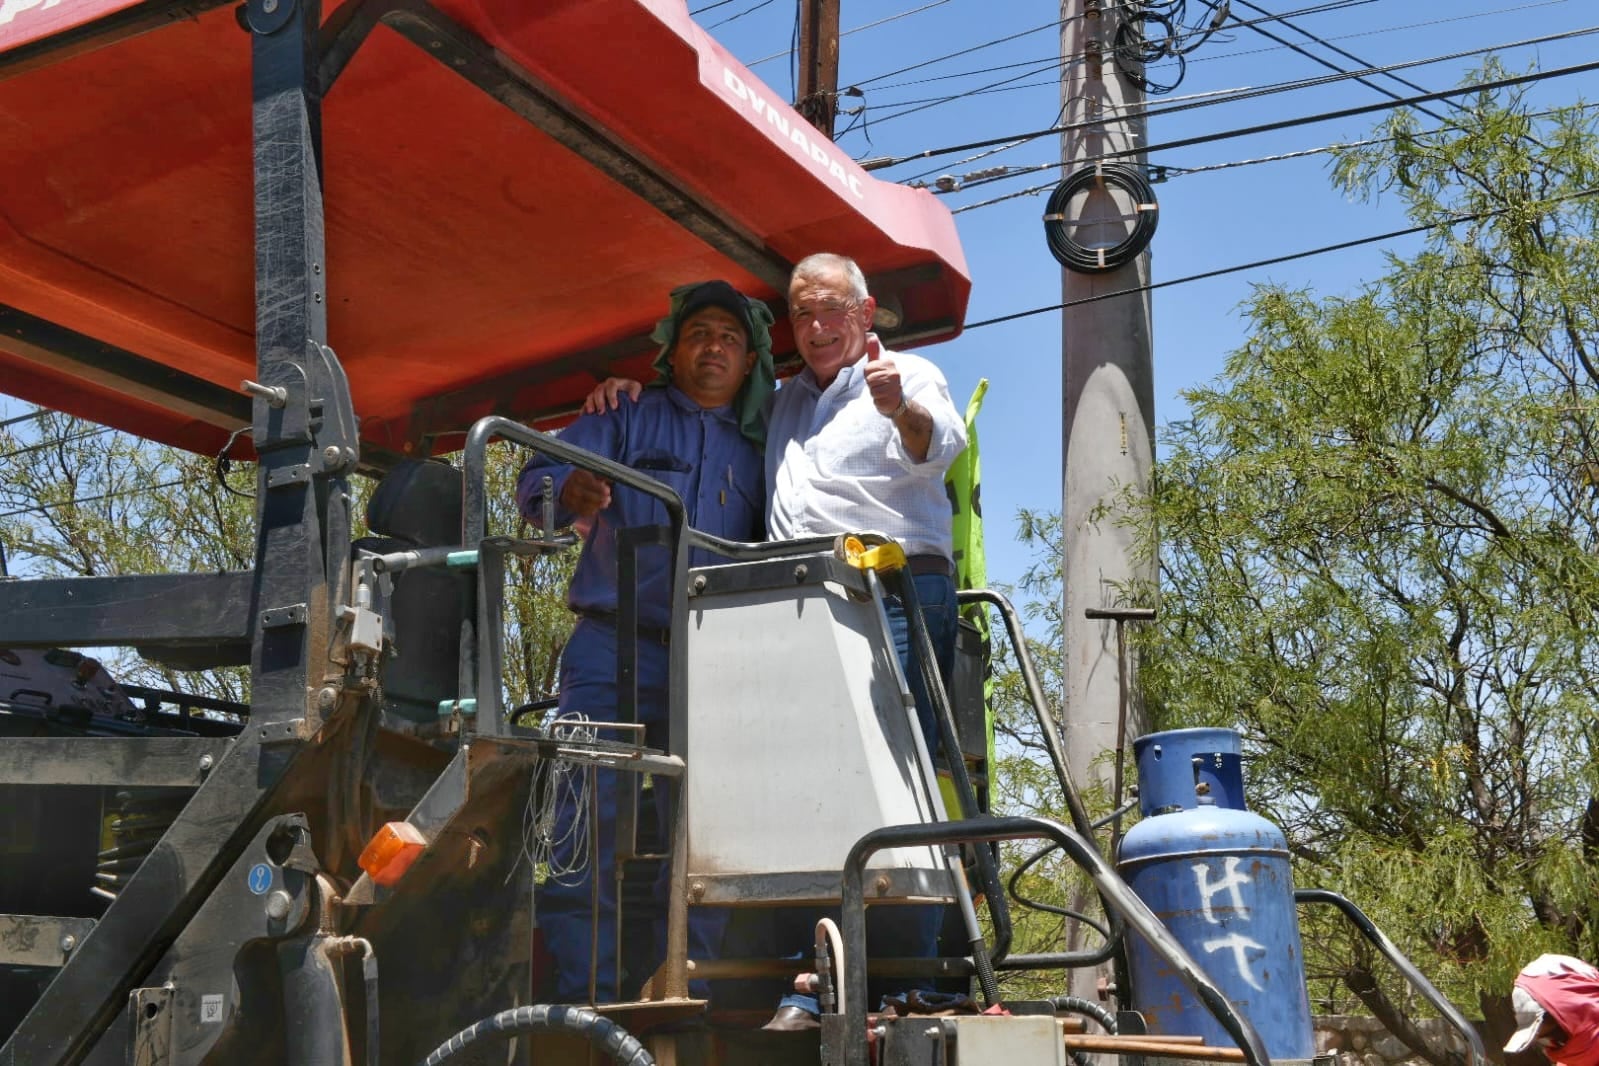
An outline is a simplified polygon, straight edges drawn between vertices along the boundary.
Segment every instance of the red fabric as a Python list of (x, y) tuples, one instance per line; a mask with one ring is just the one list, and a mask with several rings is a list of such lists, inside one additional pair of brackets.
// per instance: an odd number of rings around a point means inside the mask
[(1548, 1057), (1563, 1066), (1599, 1066), (1599, 969), (1582, 960), (1567, 956), (1546, 954), (1528, 964), (1517, 977), (1516, 983), (1536, 999), (1568, 1035), (1563, 1046), (1544, 1048)]

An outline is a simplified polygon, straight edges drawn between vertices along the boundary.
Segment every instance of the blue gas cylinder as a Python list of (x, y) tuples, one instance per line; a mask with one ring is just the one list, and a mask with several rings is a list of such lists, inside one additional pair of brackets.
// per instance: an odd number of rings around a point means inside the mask
[[(1206, 729), (1150, 734), (1135, 742), (1142, 818), (1121, 841), (1117, 864), (1120, 873), (1232, 1003), (1257, 1029), (1272, 1060), (1313, 1058), (1314, 1041), (1286, 838), (1272, 822), (1245, 810), (1239, 738), (1234, 731)], [(1128, 945), (1133, 1007), (1144, 1014), (1150, 1033), (1203, 1036), (1208, 1044), (1232, 1046), (1232, 1039), (1177, 974), (1159, 959), (1142, 939), (1129, 930)]]

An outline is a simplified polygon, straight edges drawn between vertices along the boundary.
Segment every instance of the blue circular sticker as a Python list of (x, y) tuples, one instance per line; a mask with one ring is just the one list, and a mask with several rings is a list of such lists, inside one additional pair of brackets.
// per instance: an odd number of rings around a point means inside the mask
[(264, 863), (258, 863), (250, 869), (248, 876), (248, 887), (253, 894), (260, 895), (266, 893), (273, 883), (273, 872), (270, 866)]

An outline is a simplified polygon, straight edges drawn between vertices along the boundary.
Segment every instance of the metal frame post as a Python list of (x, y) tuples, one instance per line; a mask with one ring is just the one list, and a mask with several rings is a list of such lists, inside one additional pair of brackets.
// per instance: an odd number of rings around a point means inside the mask
[(320, 0), (251, 0), (244, 14), (252, 34), (257, 304), (257, 379), (252, 385), (254, 441), (261, 458), (258, 486), (258, 538), (248, 628), (252, 637), (252, 713), (249, 725), (0, 1052), (0, 1063), (51, 1066), (82, 1062), (249, 843), (266, 814), (266, 803), (325, 714), (337, 708), (341, 694), (324, 683), (339, 668), (326, 657), (348, 558), (348, 489), (343, 475), (355, 464), (354, 417), (342, 371), (327, 347), (320, 152), (320, 94), (316, 59)]

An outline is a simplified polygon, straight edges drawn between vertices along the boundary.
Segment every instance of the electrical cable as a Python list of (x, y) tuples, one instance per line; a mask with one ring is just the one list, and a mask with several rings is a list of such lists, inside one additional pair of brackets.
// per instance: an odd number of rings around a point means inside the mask
[(227, 476), (231, 468), (231, 461), (228, 454), (239, 437), (253, 427), (247, 424), (239, 427), (232, 432), (214, 460), (213, 469), (217, 480), (226, 491), (240, 498), (255, 499), (257, 494), (236, 489), (228, 482)]
[(935, 107), (991, 92), (1000, 91), (999, 87), (1008, 85), (1022, 78), (1029, 77), (1039, 72), (1041, 68), (1037, 68), (969, 90), (943, 97), (933, 98), (919, 102), (875, 119), (879, 123), (883, 123)]
[[(932, 1), (915, 8), (892, 15), (844, 31), (838, 36), (842, 38), (895, 21), (950, 2), (950, 0), (930, 0)], [(787, 52), (774, 53), (751, 62), (746, 67), (751, 70), (763, 64), (780, 58), (796, 56), (798, 48), (796, 41)], [(723, 4), (733, 0), (721, 0)]]
[[(1376, 243), (1493, 217), (1527, 205), (1516, 205), (1483, 212), (1455, 216), (1434, 222), (1229, 267), (1221, 268), (1183, 277), (1082, 297), (1056, 304), (966, 324), (963, 331), (999, 324), (1039, 314), (1211, 278)], [(1544, 205), (1563, 203), (1599, 195), (1599, 187), (1539, 202)]]
[[(558, 759), (545, 762), (546, 771), (529, 789), (524, 811), (522, 831), (522, 855), (535, 869), (544, 866), (549, 883), (566, 887), (579, 886), (591, 863), (588, 821), (593, 777), (589, 765)], [(547, 729), (551, 738), (564, 743), (588, 744), (597, 736), (585, 716), (577, 711), (558, 715)], [(572, 818), (562, 834), (557, 835), (556, 815), (563, 807), (573, 811)], [(564, 851), (570, 854), (565, 860), (558, 858)]]
[[(1329, 48), (1366, 66), (1371, 64), (1335, 46), (1330, 42), (1382, 35), (1391, 35), (1410, 30), (1419, 29), (1566, 3), (1570, 0), (1537, 0), (1528, 3), (1430, 20), (1387, 26), (1323, 38), (1286, 21), (1299, 13), (1291, 12), (1238, 24), (1252, 28), (1269, 21), (1279, 21)], [(986, 74), (1026, 66), (1061, 68), (1072, 63), (1080, 62), (1082, 57), (1075, 56), (1064, 59), (1057, 53), (1027, 60), (892, 83), (877, 89), (899, 88)], [(1225, 59), (1247, 58), (1285, 50), (1293, 47), (1289, 42), (1277, 45), (1211, 54), (1197, 58), (1193, 62), (1212, 62)], [(1419, 92), (1426, 92), (1425, 88), (1392, 75), (1387, 75)]]
[[(1276, 35), (1257, 25), (1250, 24), (1249, 28), (1307, 58), (1332, 70), (1348, 73), (1336, 64)], [(1327, 48), (1366, 67), (1372, 67), (1371, 63), (1334, 46), (1284, 18), (1280, 20), (1284, 27), (1296, 31)], [(1362, 77), (1354, 79), (1391, 99), (1398, 99), (1399, 95)], [(1429, 91), (1422, 86), (1390, 73), (1387, 76), (1414, 91), (1423, 92)], [(1263, 14), (1270, 14), (1266, 10), (1246, 0), (1237, 0), (1243, 5)], [(1445, 121), (1443, 116), (1425, 108), (1417, 108), (1423, 113), (1439, 121)]]
[[(1336, 151), (1394, 142), (1397, 138), (1392, 135), (1338, 143), (1239, 160), (1188, 167), (1152, 165), (1151, 169), (1165, 170), (1168, 180), (1176, 178), (1266, 163), (1285, 161)], [(951, 190), (933, 188), (935, 195), (949, 195), (1018, 177), (1059, 169), (1070, 164), (1062, 162), (1045, 163), (1003, 168), (1006, 173), (990, 174), (980, 173), (959, 179), (959, 187)], [(950, 210), (953, 215), (1045, 191), (1054, 187), (1054, 181), (974, 203), (961, 205)], [(1599, 101), (1526, 113), (1529, 119), (1547, 118), (1564, 110), (1585, 111), (1599, 106)], [(1449, 131), (1459, 131), (1465, 128), (1460, 122), (1446, 121), (1444, 125), (1409, 135), (1410, 139), (1418, 141)]]
[(706, 30), (712, 30), (732, 22), (770, 5), (774, 0), (759, 0), (752, 6), (709, 25)]
[[(1174, 90), (1186, 75), (1186, 59), (1183, 52), (1169, 48), (1169, 43), (1176, 38), (1176, 30), (1169, 19), (1152, 11), (1145, 10), (1119, 23), (1113, 39), (1113, 53), (1118, 71), (1146, 95), (1162, 95)], [(1148, 77), (1147, 72), (1149, 66), (1168, 56), (1177, 64), (1176, 76), (1168, 82), (1157, 82)], [(1165, 29), (1165, 38), (1152, 48), (1144, 28), (1148, 23)]]
[(114, 431), (109, 427), (101, 427), (94, 429), (23, 446), (6, 453), (0, 453), (0, 462), (20, 456), (50, 449), (59, 446), (102, 435)]
[(1023, 895), (1019, 887), (1019, 881), (1033, 866), (1046, 857), (1060, 850), (1060, 844), (1052, 842), (1035, 851), (1022, 862), (1013, 873), (1007, 883), (1007, 891), (1012, 899), (1026, 909), (1052, 914), (1079, 922), (1092, 929), (1108, 942), (1112, 938), (1108, 927), (1092, 916), (1074, 909), (1044, 902)]
[[(1547, 43), (1599, 33), (1599, 25), (1543, 37), (1528, 39), (1419, 60), (1404, 61), (1386, 67), (1279, 83), (1206, 96), (1189, 102), (1152, 109), (1130, 110), (1120, 117), (1158, 118), (1215, 104), (1233, 102), (1331, 84), (1364, 75), (1452, 60), (1508, 48)], [(1565, 68), (1412, 97), (1399, 99), (1384, 104), (1326, 113), (1328, 119), (1360, 114), (1453, 96), (1571, 73), (1582, 73), (1594, 68), (1591, 64)], [(1052, 134), (1102, 126), (1105, 119), (1052, 126), (1044, 130), (998, 138), (897, 158), (860, 161), (864, 169), (877, 170), (936, 155), (1012, 142), (1018, 144)], [(1155, 146), (1103, 154), (1101, 159), (1155, 151)], [(1267, 131), (1314, 120), (1288, 120), (1284, 123), (1254, 127), (1253, 131)], [(1202, 141), (1168, 143), (1160, 147), (1184, 146)], [(877, 120), (883, 123), (898, 113)]]
[[(1074, 57), (1064, 62), (1053, 58), (1047, 61), (1039, 61), (1040, 65), (1032, 71), (973, 89), (928, 101), (921, 101), (900, 111), (896, 111), (876, 119), (877, 123), (883, 123), (906, 114), (916, 113), (940, 104), (953, 102), (986, 92), (993, 91), (999, 86), (1008, 85), (1022, 77), (1054, 67), (1063, 70), (1073, 62), (1081, 62), (1081, 57)], [(1038, 27), (981, 44), (968, 49), (938, 57), (886, 74), (852, 83), (853, 87), (858, 88), (871, 82), (930, 65), (974, 51), (1059, 25), (1063, 25), (1070, 19), (1063, 19), (1056, 23)], [(1334, 0), (1334, 2), (1322, 4), (1288, 13), (1294, 15), (1309, 13), (1318, 13), (1328, 10), (1333, 10), (1375, 2), (1377, 0)], [(1302, 87), (1299, 82), (1286, 83), (1273, 91), (1286, 91), (1290, 88)], [(1168, 111), (1158, 111), (1156, 112), (1143, 112), (1153, 116), (1172, 112)], [(1240, 90), (1243, 92), (1258, 91), (1260, 90)], [(877, 106), (894, 106), (886, 104)], [(1288, 17), (1286, 15), (1273, 18)], [(1141, 112), (1131, 112), (1135, 115)], [(874, 166), (867, 169), (876, 169)], [(1451, 57), (1441, 57), (1446, 59)]]
[[(1313, 88), (1358, 78), (1362, 75), (1373, 74), (1455, 60), (1507, 49), (1581, 37), (1599, 33), (1599, 25), (1576, 30), (1484, 47), (1418, 60), (1410, 60), (1375, 68), (1274, 84), (1191, 102), (1154, 109), (1147, 109), (1141, 113), (1144, 118), (1156, 118), (1215, 104), (1241, 101), (1306, 88)], [(1479, 86), (1406, 98), (1396, 98), (1387, 106), (1398, 106), (1408, 103), (1438, 99), (1484, 88)]]
[[(907, 87), (974, 76), (1030, 66), (1036, 73), (1053, 72), (1050, 80), (1022, 84), (992, 91), (1007, 92), (1025, 88), (1058, 86), (1060, 73), (1071, 65), (1083, 61), (1079, 55), (1064, 60), (1058, 55), (892, 83), (878, 90)], [(1332, 45), (1331, 41), (1392, 34), (1536, 8), (1564, 4), (1570, 0), (1536, 0), (1536, 2), (1442, 18), (1389, 26), (1326, 38), (1317, 37), (1296, 26), (1299, 32), (1358, 62), (1367, 62)], [(1193, 59), (1195, 63), (1258, 56), (1295, 47), (1288, 43), (1267, 47), (1215, 53)], [(879, 103), (872, 107), (885, 107), (925, 103), (935, 99), (951, 99), (955, 97), (929, 97)], [(1217, 90), (1168, 100), (1167, 105), (1179, 99), (1219, 96), (1235, 90)], [(1388, 76), (1421, 92), (1425, 89), (1395, 75)], [(1275, 18), (1287, 24), (1287, 14)], [(976, 90), (970, 95), (981, 95), (985, 90)]]
[(40, 408), (32, 412), (5, 420), (0, 422), (0, 430), (7, 429), (12, 426), (31, 421), (39, 420), (54, 412), (47, 408)]
[(853, 85), (860, 87), (891, 77), (929, 66), (1027, 36), (1064, 25), (1070, 19), (1060, 19), (962, 49), (931, 58), (911, 65), (865, 79), (853, 81)]
[[(1131, 261), (1147, 247), (1153, 238), (1158, 223), (1158, 208), (1154, 191), (1141, 168), (1122, 163), (1108, 163), (1086, 167), (1066, 177), (1050, 196), (1043, 218), (1046, 240), (1050, 252), (1061, 265), (1077, 273), (1096, 274), (1115, 270)], [(1091, 246), (1077, 240), (1070, 230), (1075, 221), (1067, 217), (1066, 210), (1074, 197), (1089, 190), (1097, 184), (1108, 192), (1113, 188), (1119, 189), (1132, 200), (1134, 220), (1125, 237), (1108, 247)]]
[(52, 503), (38, 504), (6, 512), (0, 514), (0, 520), (34, 512), (45, 512), (65, 507), (154, 492), (186, 484), (189, 480), (180, 478), (151, 486), (142, 486), (132, 489), (115, 491), (86, 497), (81, 497)]
[[(1599, 61), (1595, 61), (1488, 81), (1406, 98), (1318, 113), (1211, 133), (1134, 148), (1106, 152), (1092, 158), (1104, 160), (1202, 144), (1220, 140), (1375, 113), (1414, 104), (1474, 93), (1479, 93), (1599, 70)], [(868, 171), (885, 169), (909, 162), (1015, 142), (1020, 143), (1074, 130), (1092, 128), (1102, 124), (1103, 120), (1055, 125), (1046, 129), (979, 140), (902, 156), (863, 161), (860, 165)], [(1167, 111), (1145, 112), (1146, 117), (1159, 117)], [(1595, 29), (1580, 31), (1591, 34)]]

